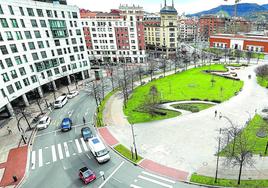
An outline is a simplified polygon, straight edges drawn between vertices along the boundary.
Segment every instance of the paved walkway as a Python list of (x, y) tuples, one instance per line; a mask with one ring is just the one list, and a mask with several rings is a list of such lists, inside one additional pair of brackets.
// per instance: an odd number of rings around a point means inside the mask
[[(225, 128), (230, 126), (226, 120), (215, 117), (215, 110), (223, 115), (229, 117), (237, 126), (244, 126), (246, 121), (250, 118), (254, 116), (256, 111), (259, 111), (268, 104), (268, 97), (267, 90), (261, 87), (256, 83), (256, 79), (254, 71), (257, 65), (248, 67), (244, 67), (239, 70), (235, 70), (239, 78), (244, 81), (244, 85), (243, 89), (238, 95), (223, 103), (197, 113), (187, 114), (174, 118), (146, 123), (135, 124), (134, 127), (136, 138), (138, 153), (144, 158), (168, 167), (191, 173), (196, 172), (206, 175), (212, 175), (215, 171), (215, 154), (217, 150), (217, 138), (220, 128)], [(123, 98), (117, 93), (111, 97), (107, 104), (103, 115), (105, 124), (110, 132), (119, 142), (127, 147), (132, 146), (132, 141), (130, 125), (124, 116), (123, 109)], [(219, 173), (219, 177), (227, 177), (236, 178), (237, 174), (235, 169), (227, 172), (225, 167), (221, 163)], [(259, 171), (265, 175), (268, 168), (268, 163), (262, 163), (258, 161), (253, 168), (249, 168), (249, 170)], [(252, 173), (244, 173), (243, 176), (244, 179), (252, 178)], [(252, 79), (248, 79), (248, 74), (252, 75)], [(268, 160), (265, 157), (262, 161)]]

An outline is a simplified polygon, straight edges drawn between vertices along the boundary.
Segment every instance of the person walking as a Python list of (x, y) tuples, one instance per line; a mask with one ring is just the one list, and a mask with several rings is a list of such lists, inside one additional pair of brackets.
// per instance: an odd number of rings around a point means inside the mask
[(12, 134), (12, 131), (8, 125), (7, 127), (8, 135)]
[(85, 117), (83, 117), (83, 123), (85, 126), (86, 122)]
[(217, 116), (217, 110), (215, 110), (215, 119)]

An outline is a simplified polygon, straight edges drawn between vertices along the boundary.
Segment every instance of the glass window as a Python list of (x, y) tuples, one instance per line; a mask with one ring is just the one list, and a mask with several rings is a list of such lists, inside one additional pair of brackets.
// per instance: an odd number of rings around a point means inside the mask
[(7, 74), (8, 73), (3, 73), (2, 76), (4, 82), (6, 82), (10, 80)]
[(26, 79), (23, 79), (24, 85), (26, 86), (30, 85), (29, 79), (28, 78), (24, 78)]
[(25, 16), (24, 11), (22, 7), (19, 7), (20, 12), (21, 16), (24, 16), (24, 14)]
[(18, 28), (18, 24), (16, 19), (10, 19), (12, 24), (13, 29), (14, 28)]
[(27, 63), (28, 62), (27, 57), (26, 55), (23, 55), (24, 62)]
[(65, 18), (65, 16), (64, 11), (61, 11), (62, 17)]
[(44, 46), (43, 41), (38, 41), (37, 44), (38, 42), (38, 46), (40, 49), (44, 48)]
[(14, 15), (14, 13), (13, 9), (11, 5), (8, 5), (9, 10), (11, 15)]
[(37, 82), (37, 78), (34, 74), (33, 76), (31, 76), (32, 83), (36, 83)]
[(42, 9), (37, 9), (37, 15), (40, 17), (44, 17)]
[(41, 35), (39, 31), (34, 31), (35, 37), (37, 38), (41, 38)]
[(9, 27), (6, 19), (4, 18), (0, 18), (0, 21), (3, 28), (8, 28)]
[(28, 15), (30, 16), (34, 16), (34, 12), (32, 8), (27, 8)]
[(12, 67), (13, 65), (11, 58), (6, 58), (5, 61), (8, 67)]
[(49, 17), (53, 17), (52, 12), (51, 10), (46, 10), (47, 16)]
[(28, 43), (30, 50), (34, 50), (35, 48), (34, 42), (28, 42)]
[(81, 34), (81, 30), (80, 29), (76, 29), (76, 35), (80, 36)]
[(13, 40), (13, 37), (11, 32), (9, 31), (7, 31), (5, 32), (7, 40)]
[(49, 42), (50, 41), (46, 41), (46, 44), (48, 48), (50, 47)]
[(18, 40), (22, 40), (23, 39), (22, 35), (20, 31), (17, 31), (15, 32), (16, 36), (17, 41)]
[(1, 4), (0, 7), (0, 14), (4, 14)]
[(14, 93), (14, 90), (12, 85), (8, 85), (7, 88), (7, 89), (9, 93), (10, 94)]
[(58, 17), (57, 12), (58, 11), (54, 10), (54, 16), (57, 18)]
[(19, 68), (19, 73), (20, 71), (21, 76), (26, 75), (26, 71), (25, 71), (24, 67), (20, 67), (22, 68)]
[(27, 51), (27, 49), (25, 43), (22, 43), (23, 50), (26, 51)]
[(11, 72), (10, 70), (11, 76), (13, 79), (18, 78), (18, 76), (15, 70), (12, 70)]
[(21, 60), (20, 56), (16, 56), (15, 59), (17, 65), (18, 65), (22, 64), (22, 60)]
[(32, 53), (32, 56), (33, 60), (39, 60), (38, 54), (36, 53)]
[(31, 22), (32, 27), (38, 27), (36, 20), (30, 20)]
[(16, 81), (18, 82), (15, 82), (16, 89), (19, 90), (22, 88), (20, 81)]
[(19, 52), (18, 51), (16, 45), (17, 44), (10, 44), (10, 48), (12, 52), (13, 53)]
[(41, 54), (42, 58), (47, 58), (47, 55), (45, 51), (42, 51)]
[(26, 39), (32, 39), (32, 37), (30, 31), (24, 31), (24, 32)]
[(5, 69), (4, 65), (1, 59), (0, 61), (0, 65), (1, 69)]
[(25, 28), (25, 24), (23, 19), (20, 19), (21, 24), (23, 28)]
[(73, 19), (74, 18), (78, 18), (77, 13), (78, 12), (72, 12)]
[(5, 45), (1, 46), (0, 45), (0, 49), (3, 55), (8, 54), (8, 53), (7, 49)]
[(40, 20), (40, 23), (41, 27), (47, 27), (46, 24), (45, 20)]

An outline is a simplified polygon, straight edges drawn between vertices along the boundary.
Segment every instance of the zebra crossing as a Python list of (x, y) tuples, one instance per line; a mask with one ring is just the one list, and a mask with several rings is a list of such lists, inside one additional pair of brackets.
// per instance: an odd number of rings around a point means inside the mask
[[(72, 156), (76, 156), (77, 154), (81, 154), (81, 153), (90, 151), (88, 143), (85, 142), (83, 138), (77, 138), (77, 139), (66, 141), (62, 143), (54, 144), (50, 146), (47, 146), (43, 148), (39, 148), (31, 152), (31, 164), (30, 168), (33, 170), (52, 163), (68, 158)], [(44, 158), (44, 153), (47, 154)]]
[(140, 175), (139, 174), (135, 180), (134, 178), (134, 182), (131, 184), (130, 185), (131, 188), (145, 188), (149, 186), (150, 184), (150, 187), (160, 188), (162, 187), (169, 188), (173, 188), (174, 185), (175, 187), (176, 182), (167, 178), (162, 177), (145, 171), (142, 171)]

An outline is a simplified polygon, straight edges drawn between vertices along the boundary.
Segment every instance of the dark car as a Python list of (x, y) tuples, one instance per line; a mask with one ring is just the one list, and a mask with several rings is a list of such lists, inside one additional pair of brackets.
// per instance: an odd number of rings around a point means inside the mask
[(86, 184), (87, 184), (95, 180), (96, 178), (96, 176), (94, 172), (87, 167), (84, 167), (80, 169), (79, 172), (79, 178)]
[(88, 139), (93, 137), (93, 134), (90, 128), (88, 127), (83, 127), (81, 130), (81, 132), (82, 136), (85, 141), (88, 141)]
[(68, 131), (72, 129), (72, 120), (69, 118), (65, 118), (62, 120), (61, 127), (61, 131)]

